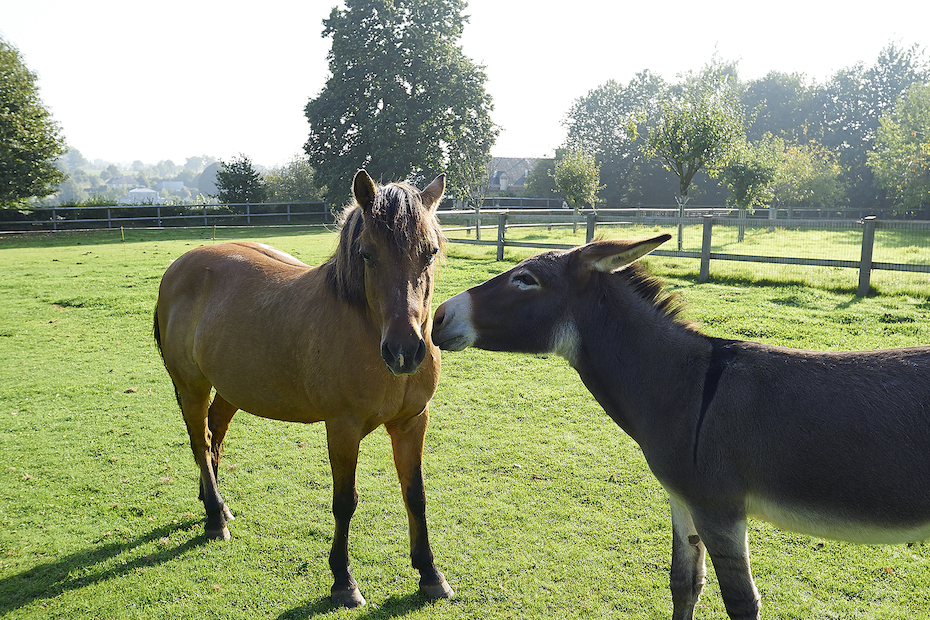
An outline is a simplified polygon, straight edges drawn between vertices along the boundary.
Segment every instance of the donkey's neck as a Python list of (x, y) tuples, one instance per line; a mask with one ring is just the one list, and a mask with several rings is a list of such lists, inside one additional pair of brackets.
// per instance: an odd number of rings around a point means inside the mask
[(578, 334), (579, 345), (571, 362), (585, 384), (609, 416), (646, 450), (646, 444), (678, 429), (693, 428), (699, 412), (704, 380), (711, 353), (711, 339), (681, 323), (661, 309), (631, 292), (618, 298), (615, 290), (613, 295), (592, 297), (577, 303), (574, 321)]

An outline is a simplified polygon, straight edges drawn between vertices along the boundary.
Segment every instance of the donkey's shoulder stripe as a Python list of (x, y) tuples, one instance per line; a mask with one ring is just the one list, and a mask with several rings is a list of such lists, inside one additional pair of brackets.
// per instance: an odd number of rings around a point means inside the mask
[(713, 338), (711, 341), (712, 349), (703, 387), (701, 407), (696, 427), (693, 451), (693, 461), (696, 466), (700, 433), (708, 408), (714, 397), (721, 377), (726, 367), (736, 357), (736, 350), (731, 346), (738, 341)]

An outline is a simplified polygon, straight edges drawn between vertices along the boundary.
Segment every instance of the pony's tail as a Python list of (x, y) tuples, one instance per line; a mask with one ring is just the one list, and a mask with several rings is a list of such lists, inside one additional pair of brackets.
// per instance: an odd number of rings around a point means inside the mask
[(164, 354), (162, 348), (162, 344), (160, 328), (158, 317), (158, 307), (157, 302), (154, 310), (153, 331), (153, 336), (158, 349), (164, 363)]

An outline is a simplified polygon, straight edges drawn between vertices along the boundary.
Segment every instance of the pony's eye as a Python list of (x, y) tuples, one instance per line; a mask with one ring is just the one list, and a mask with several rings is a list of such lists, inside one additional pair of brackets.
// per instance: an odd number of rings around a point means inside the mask
[(523, 289), (540, 286), (538, 282), (529, 272), (521, 272), (514, 275), (511, 281), (519, 288)]
[(424, 253), (424, 261), (426, 265), (431, 265), (435, 260), (438, 253), (438, 248), (432, 248)]
[(362, 259), (366, 265), (372, 265), (374, 262), (374, 257), (371, 253), (364, 251), (360, 251), (360, 255)]

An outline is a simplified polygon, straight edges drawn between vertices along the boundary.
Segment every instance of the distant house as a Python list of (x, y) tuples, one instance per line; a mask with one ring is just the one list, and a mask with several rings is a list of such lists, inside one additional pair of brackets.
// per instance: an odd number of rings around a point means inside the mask
[(138, 187), (139, 185), (138, 181), (134, 178), (126, 176), (118, 176), (110, 178), (107, 182), (108, 187), (115, 188)]
[(490, 178), (489, 195), (517, 195), (522, 193), (525, 188), (528, 174), (536, 165), (538, 160), (534, 158), (502, 158), (496, 157), (491, 160), (489, 168)]
[(156, 187), (159, 190), (178, 191), (184, 189), (185, 185), (183, 181), (163, 181), (158, 183)]
[(164, 200), (159, 195), (157, 191), (147, 188), (136, 188), (129, 191), (127, 196), (118, 200), (119, 204), (144, 205), (157, 205), (164, 204)]

